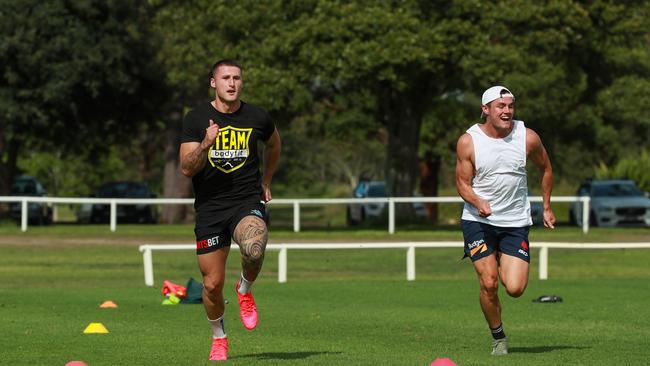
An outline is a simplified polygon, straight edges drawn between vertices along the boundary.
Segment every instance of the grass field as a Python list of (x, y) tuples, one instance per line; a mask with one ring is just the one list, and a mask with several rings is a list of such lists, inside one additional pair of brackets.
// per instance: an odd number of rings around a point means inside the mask
[[(519, 300), (502, 295), (505, 330), (509, 337), (511, 354), (496, 359), (489, 355), (490, 336), (478, 304), (478, 285), (469, 261), (460, 261), (461, 253), (454, 249), (417, 249), (417, 281), (405, 281), (405, 251), (396, 249), (370, 250), (289, 251), (288, 283), (277, 283), (277, 253), (269, 251), (262, 274), (254, 289), (260, 312), (260, 325), (252, 332), (246, 331), (239, 321), (233, 285), (238, 273), (239, 256), (234, 250), (229, 261), (226, 297), (226, 329), (230, 338), (230, 365), (427, 365), (436, 357), (449, 357), (459, 365), (647, 365), (650, 358), (650, 306), (650, 250), (551, 250), (548, 281), (537, 280), (537, 254), (534, 249), (530, 285)], [(163, 278), (183, 284), (191, 277), (200, 278), (192, 251), (154, 253), (155, 287), (144, 287), (142, 259), (136, 244), (160, 242), (192, 243), (191, 226), (118, 226), (118, 232), (111, 234), (106, 226), (59, 226), (32, 228), (25, 234), (9, 224), (0, 226), (0, 352), (2, 365), (62, 365), (71, 360), (83, 360), (89, 365), (207, 365), (210, 333), (201, 305), (162, 306), (160, 288)], [(456, 229), (435, 230), (401, 230), (393, 237), (380, 230), (354, 231), (313, 231), (296, 234), (289, 231), (273, 231), (272, 242), (335, 241), (452, 240), (459, 237)], [(541, 240), (576, 241), (648, 241), (648, 229), (594, 229), (586, 236), (574, 228), (561, 228), (553, 233), (534, 228), (530, 238)], [(563, 303), (540, 304), (530, 301), (541, 294), (556, 294), (565, 298)], [(83, 330), (91, 322), (102, 322), (111, 333), (84, 335)], [(99, 303), (111, 299), (120, 306), (116, 309), (99, 309)]]

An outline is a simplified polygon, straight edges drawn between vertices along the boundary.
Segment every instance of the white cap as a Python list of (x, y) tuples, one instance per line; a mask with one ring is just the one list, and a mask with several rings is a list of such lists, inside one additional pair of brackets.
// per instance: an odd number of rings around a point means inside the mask
[(503, 86), (492, 86), (485, 91), (482, 96), (482, 105), (486, 105), (491, 102), (497, 99), (502, 98), (510, 97), (514, 99), (514, 94), (511, 93), (510, 90)]

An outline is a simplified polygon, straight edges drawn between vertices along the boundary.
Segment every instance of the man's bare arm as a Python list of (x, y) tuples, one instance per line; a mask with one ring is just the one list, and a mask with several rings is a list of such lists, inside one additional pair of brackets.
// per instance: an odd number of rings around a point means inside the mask
[(526, 142), (526, 147), (529, 159), (538, 167), (542, 176), (541, 181), (542, 194), (543, 198), (544, 218), (544, 226), (551, 228), (553, 228), (556, 220), (551, 207), (551, 196), (553, 184), (553, 175), (551, 163), (546, 150), (542, 143), (538, 134), (531, 129), (527, 129)]
[(459, 138), (457, 145), (456, 179), (457, 190), (460, 196), (468, 203), (474, 206), (478, 209), (479, 215), (483, 217), (487, 217), (491, 215), (491, 208), (488, 202), (477, 196), (472, 187), (471, 184), (475, 169), (473, 159), (474, 150), (473, 143), (471, 136), (466, 133)]
[(272, 196), (270, 188), (271, 182), (280, 158), (281, 146), (281, 140), (277, 128), (266, 143), (264, 155), (263, 182), (262, 181), (263, 195), (263, 199), (267, 202), (271, 200)]
[(182, 174), (188, 177), (192, 177), (203, 168), (206, 162), (205, 154), (207, 149), (201, 148), (201, 144), (196, 142), (189, 142), (181, 144), (180, 151), (181, 170)]
[(200, 171), (205, 165), (207, 160), (206, 155), (208, 149), (214, 142), (219, 132), (219, 126), (211, 120), (208, 128), (206, 128), (206, 135), (201, 143), (195, 142), (187, 142), (181, 144), (179, 153), (180, 155), (181, 170), (182, 174), (188, 177), (192, 177)]

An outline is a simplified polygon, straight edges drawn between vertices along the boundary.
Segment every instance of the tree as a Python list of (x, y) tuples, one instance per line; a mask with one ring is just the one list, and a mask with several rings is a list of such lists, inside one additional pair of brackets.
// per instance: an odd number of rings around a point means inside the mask
[(602, 163), (595, 168), (595, 177), (601, 179), (630, 179), (636, 182), (639, 187), (646, 192), (650, 192), (650, 153), (646, 150), (642, 150), (639, 152), (635, 152), (633, 155), (627, 156), (618, 161), (615, 166), (609, 167)]
[(383, 123), (387, 138), (385, 174), (390, 194), (400, 196), (412, 196), (417, 176), (417, 155), (420, 138), (420, 126), (432, 96), (442, 92), (448, 84), (445, 74), (445, 49), (443, 41), (436, 32), (435, 13), (423, 14), (417, 1), (406, 1), (398, 3), (365, 1), (350, 3), (318, 1), (312, 3), (290, 22), (285, 22), (269, 43), (274, 44), (283, 43), (275, 52), (281, 54), (280, 59), (291, 59), (297, 74), (311, 79), (299, 80), (304, 83), (320, 82), (319, 90), (326, 98), (338, 94), (345, 96), (364, 96), (371, 99), (374, 106), (374, 119)]
[[(410, 196), (418, 179), (418, 162), (422, 162), (429, 172), (427, 192), (437, 192), (436, 183), (451, 181), (439, 177), (440, 171), (453, 176), (455, 141), (466, 128), (479, 120), (480, 93), (490, 85), (506, 84), (517, 94), (518, 118), (540, 133), (559, 174), (574, 178), (590, 169), (575, 170), (575, 164), (593, 166), (612, 133), (623, 133), (638, 145), (647, 139), (647, 123), (642, 112), (648, 101), (648, 4), (639, 1), (626, 5), (604, 2), (551, 1), (542, 3), (529, 0), (515, 2), (447, 1), (363, 1), (349, 2), (318, 0), (291, 2), (277, 0), (262, 2), (247, 1), (225, 4), (200, 1), (162, 5), (157, 21), (164, 39), (161, 55), (171, 81), (186, 98), (176, 97), (176, 111), (191, 104), (188, 100), (205, 98), (204, 70), (217, 58), (236, 57), (245, 64), (245, 100), (265, 106), (279, 124), (294, 160), (298, 151), (304, 163), (282, 162), (292, 173), (278, 175), (287, 186), (296, 187), (310, 181), (307, 166), (314, 167), (313, 182), (329, 173), (347, 182), (354, 173), (340, 174), (354, 165), (330, 164), (330, 170), (324, 170), (327, 162), (312, 153), (314, 146), (324, 149), (379, 142), (385, 144), (385, 172), (391, 195)], [(621, 96), (623, 102), (633, 104), (634, 113), (616, 113), (610, 95)], [(616, 144), (602, 156), (610, 162), (626, 150), (627, 142)], [(310, 149), (301, 149), (300, 142), (308, 141)], [(623, 129), (613, 127), (625, 122)]]
[(96, 162), (111, 145), (122, 141), (137, 129), (139, 121), (154, 121), (156, 107), (162, 98), (157, 98), (164, 89), (158, 88), (156, 68), (151, 61), (151, 47), (146, 29), (140, 26), (146, 18), (145, 7), (133, 5), (131, 1), (56, 1), (42, 2), (29, 0), (20, 2), (4, 1), (0, 2), (0, 22), (4, 36), (0, 41), (0, 59), (3, 69), (0, 80), (0, 170), (2, 177), (0, 191), (5, 193), (16, 171), (17, 157), (26, 149), (60, 151), (67, 153), (87, 153)]
[(566, 1), (539, 2), (522, 1), (482, 3), (478, 6), (457, 7), (460, 11), (458, 18), (466, 19), (467, 25), (483, 36), (473, 39), (480, 41), (460, 50), (465, 53), (458, 58), (466, 88), (479, 92), (492, 84), (506, 84), (516, 93), (518, 109), (517, 116), (540, 134), (553, 161), (556, 175), (570, 181), (579, 181), (593, 173), (591, 168), (602, 161), (610, 164), (631, 148), (646, 144), (649, 134), (646, 107), (650, 107), (649, 92), (650, 58), (647, 31), (650, 26), (648, 18), (650, 6), (647, 2), (636, 1), (623, 4), (603, 1), (586, 2)]
[[(163, 197), (189, 197), (191, 193), (191, 181), (180, 173), (179, 149), (182, 127), (182, 120), (186, 111), (208, 96), (209, 67), (216, 59), (225, 57), (214, 54), (211, 45), (216, 44), (225, 44), (217, 30), (218, 21), (222, 17), (214, 17), (214, 10), (223, 8), (223, 4), (201, 1), (155, 1), (150, 1), (152, 8), (151, 26), (154, 34), (152, 40), (159, 46), (155, 58), (162, 67), (164, 84), (171, 92), (160, 111), (160, 115), (164, 125), (164, 142)], [(169, 223), (188, 217), (188, 207), (178, 205), (165, 205), (160, 216), (163, 221)]]
[[(152, 2), (155, 8), (154, 27), (160, 47), (158, 57), (166, 72), (166, 81), (174, 93), (168, 102), (170, 118), (166, 118), (167, 126), (165, 181), (165, 195), (176, 196), (189, 194), (188, 179), (179, 175), (178, 149), (182, 116), (188, 109), (211, 97), (208, 87), (209, 67), (217, 60), (223, 58), (236, 58), (243, 64), (245, 86), (242, 99), (262, 106), (269, 111), (280, 130), (283, 141), (283, 154), (294, 158), (283, 160), (274, 180), (274, 191), (290, 185), (293, 195), (312, 190), (317, 180), (336, 181), (345, 180), (351, 185), (356, 184), (356, 175), (366, 170), (374, 174), (374, 168), (365, 169), (383, 160), (377, 160), (377, 154), (354, 154), (346, 148), (351, 146), (349, 135), (360, 134), (355, 146), (362, 152), (366, 135), (370, 135), (370, 150), (374, 151), (379, 143), (375, 127), (366, 128), (376, 124), (371, 109), (363, 103), (341, 105), (334, 94), (318, 86), (318, 78), (306, 69), (293, 64), (279, 54), (284, 42), (278, 34), (278, 27), (284, 22), (305, 14), (310, 2), (289, 3), (278, 1), (260, 3), (251, 1), (223, 4), (201, 1), (189, 2)], [(348, 124), (347, 135), (330, 126)], [(351, 155), (355, 161), (348, 160)]]

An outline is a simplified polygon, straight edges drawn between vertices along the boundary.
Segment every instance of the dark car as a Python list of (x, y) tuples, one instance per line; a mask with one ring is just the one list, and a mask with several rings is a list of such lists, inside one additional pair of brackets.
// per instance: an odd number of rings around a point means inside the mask
[[(99, 198), (153, 198), (157, 196), (151, 192), (147, 184), (139, 182), (123, 181), (118, 182), (113, 182), (102, 185), (97, 191), (94, 197)], [(118, 204), (116, 207), (116, 214), (117, 222), (122, 223), (154, 223), (157, 221), (153, 205), (147, 204)], [(84, 204), (77, 213), (77, 220), (81, 223), (107, 223), (110, 219), (110, 205), (104, 204)]]
[[(543, 220), (543, 203), (541, 202), (532, 202), (531, 200), (530, 205), (530, 211), (533, 225), (538, 226), (542, 226), (544, 225)], [(535, 196), (529, 190), (528, 192), (528, 196)]]
[[(369, 218), (378, 218), (382, 216), (385, 209), (386, 203), (382, 202), (375, 203), (349, 204), (347, 208), (347, 221), (348, 225), (357, 225)], [(367, 181), (363, 180), (358, 183), (353, 192), (353, 198), (382, 198), (386, 197), (386, 185), (385, 181)], [(428, 213), (423, 203), (415, 201), (412, 205), (416, 218), (428, 218)]]
[[(19, 196), (42, 197), (47, 195), (47, 190), (34, 177), (26, 176), (19, 176), (14, 179), (14, 182), (11, 188), (10, 195), (15, 196)], [(28, 202), (28, 222), (31, 224), (43, 225), (52, 223), (53, 213), (52, 205), (50, 204), (38, 202)], [(19, 202), (10, 203), (10, 216), (14, 219), (20, 221), (22, 216), (22, 204)]]

